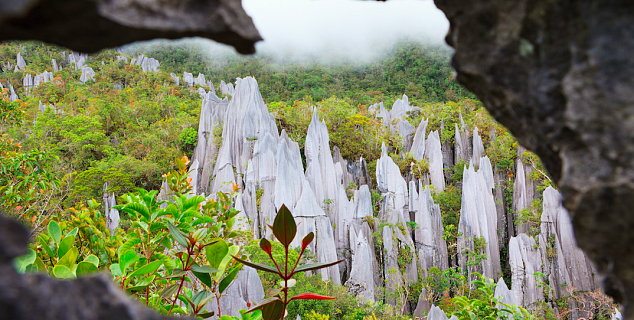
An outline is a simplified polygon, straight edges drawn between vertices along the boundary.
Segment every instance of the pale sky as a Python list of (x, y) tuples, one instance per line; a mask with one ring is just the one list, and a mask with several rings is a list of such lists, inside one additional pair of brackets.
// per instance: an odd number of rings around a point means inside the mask
[(316, 55), (324, 52), (348, 55), (354, 57), (366, 57), (378, 48), (389, 45), (399, 38), (418, 38), (436, 44), (443, 44), (449, 25), (445, 15), (437, 9), (432, 0), (393, 0), (385, 2), (350, 0), (243, 0), (243, 7), (253, 19), (256, 26), (265, 40), (257, 45), (258, 52), (281, 52)]

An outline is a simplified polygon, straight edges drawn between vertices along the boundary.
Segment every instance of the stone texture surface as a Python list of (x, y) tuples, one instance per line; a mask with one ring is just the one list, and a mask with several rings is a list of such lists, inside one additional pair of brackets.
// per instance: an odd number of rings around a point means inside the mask
[(457, 72), (457, 80), (476, 94), (493, 116), (510, 130), (520, 143), (540, 156), (550, 175), (562, 191), (564, 204), (571, 216), (577, 242), (593, 261), (605, 278), (603, 284), (606, 292), (625, 305), (623, 314), (626, 319), (634, 318), (634, 308), (630, 306), (634, 292), (634, 251), (629, 249), (634, 241), (634, 215), (629, 214), (634, 204), (634, 145), (632, 139), (634, 108), (633, 78), (634, 64), (631, 59), (634, 29), (634, 5), (631, 1), (567, 0), (544, 1), (460, 0), (434, 0), (437, 7), (445, 13), (450, 22), (450, 30), (446, 40), (455, 50), (452, 64)]
[(470, 251), (474, 251), (474, 239), (482, 237), (486, 242), (486, 247), (484, 252), (487, 256), (486, 260), (482, 261), (480, 266), (472, 266), (467, 268), (470, 274), (475, 271), (493, 279), (497, 278), (501, 271), (499, 251), (499, 244), (497, 236), (497, 214), (491, 186), (487, 182), (487, 177), (492, 177), (490, 170), (491, 166), (487, 157), (482, 157), (480, 163), (480, 169), (476, 172), (473, 164), (470, 164), (469, 168), (464, 167), (463, 176), (462, 199), (459, 226), (457, 231), (462, 234), (458, 239), (458, 248), (460, 264), (461, 268), (466, 268), (469, 259), (468, 255), (464, 254), (465, 250)]
[(51, 320), (63, 319), (68, 320), (87, 320), (110, 319), (132, 320), (169, 319), (139, 304), (118, 288), (107, 273), (84, 277), (74, 280), (57, 280), (42, 274), (17, 274), (11, 262), (12, 258), (26, 253), (28, 237), (28, 231), (18, 223), (8, 219), (0, 214), (0, 287), (5, 289), (0, 290), (0, 319), (28, 320), (32, 319)]
[(255, 53), (255, 42), (262, 40), (251, 19), (243, 9), (239, 0), (214, 0), (206, 1), (186, 0), (182, 1), (138, 0), (100, 0), (94, 1), (76, 0), (60, 2), (49, 0), (5, 0), (0, 3), (0, 8), (9, 8), (0, 12), (0, 40), (39, 40), (64, 46), (83, 52), (95, 52), (104, 48), (118, 46), (135, 41), (162, 38), (172, 39), (197, 36), (211, 39), (234, 47), (239, 53)]
[(427, 140), (425, 142), (425, 156), (429, 162), (429, 174), (431, 183), (437, 192), (442, 192), (445, 188), (445, 182), (443, 166), (443, 157), (440, 139), (438, 130), (437, 130), (430, 133)]

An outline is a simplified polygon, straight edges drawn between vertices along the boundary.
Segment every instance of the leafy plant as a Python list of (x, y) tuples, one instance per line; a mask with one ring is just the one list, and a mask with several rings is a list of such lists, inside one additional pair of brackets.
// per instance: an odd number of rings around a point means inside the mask
[(285, 316), (287, 307), (291, 301), (301, 299), (307, 299), (326, 300), (335, 298), (312, 293), (303, 293), (289, 298), (289, 289), (296, 284), (296, 280), (291, 277), (297, 273), (321, 269), (335, 265), (343, 261), (344, 259), (338, 261), (327, 263), (315, 263), (303, 265), (299, 265), (300, 260), (309, 244), (314, 240), (314, 233), (312, 232), (306, 235), (301, 242), (301, 251), (297, 260), (293, 262), (288, 259), (290, 249), (290, 245), (297, 233), (297, 226), (292, 215), (285, 205), (282, 205), (277, 214), (272, 227), (273, 233), (280, 243), (284, 246), (285, 254), (284, 260), (279, 263), (275, 260), (272, 254), (272, 244), (266, 239), (260, 239), (260, 248), (268, 255), (274, 266), (250, 262), (234, 255), (235, 260), (243, 264), (265, 272), (277, 274), (281, 280), (279, 284), (279, 288), (270, 288), (267, 293), (268, 298), (264, 300), (247, 311), (262, 310), (264, 320), (280, 320)]

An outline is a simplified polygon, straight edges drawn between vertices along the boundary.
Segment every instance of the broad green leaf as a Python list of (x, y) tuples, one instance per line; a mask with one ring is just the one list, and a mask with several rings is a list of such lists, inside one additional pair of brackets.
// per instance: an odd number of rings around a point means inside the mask
[(234, 320), (233, 317), (226, 315), (222, 315), (224, 316), (219, 317), (219, 320)]
[(283, 204), (279, 210), (274, 221), (273, 228), (273, 232), (275, 236), (278, 240), (281, 243), (287, 248), (296, 236), (297, 226), (293, 217), (291, 213), (285, 205)]
[(98, 272), (98, 269), (96, 265), (91, 262), (83, 261), (79, 263), (78, 262), (77, 267), (75, 272), (78, 277), (81, 276), (93, 273)]
[(235, 256), (233, 256), (233, 258), (243, 264), (256, 269), (259, 270), (272, 273), (279, 274), (278, 270), (274, 267), (262, 264), (247, 261), (239, 258)]
[(162, 261), (158, 260), (159, 261), (154, 261), (144, 266), (137, 269), (132, 273), (128, 276), (131, 277), (151, 273), (157, 270), (163, 263)]
[(337, 264), (345, 260), (346, 259), (342, 259), (337, 261), (329, 263), (316, 263), (299, 266), (294, 270), (294, 273), (300, 272), (304, 272), (329, 267)]
[(92, 254), (91, 254), (82, 261), (93, 263), (97, 268), (99, 265), (99, 263), (100, 261), (98, 257)]
[(214, 312), (206, 312), (208, 313), (203, 313), (196, 315), (204, 319), (210, 318), (210, 317), (214, 316)]
[(209, 263), (211, 267), (220, 270), (220, 266), (229, 251), (229, 248), (225, 241), (221, 240), (206, 247), (206, 256)]
[(198, 303), (198, 307), (202, 309), (202, 307), (206, 304), (212, 299), (215, 297), (215, 294), (211, 293), (209, 295), (204, 298), (206, 299), (204, 299), (199, 302)]
[(134, 237), (129, 239), (126, 242), (120, 246), (117, 251), (118, 255), (121, 256), (121, 254), (133, 248), (133, 247), (141, 242), (139, 238), (138, 237)]
[(35, 263), (36, 266), (37, 264), (38, 271), (41, 272), (48, 273), (47, 269), (44, 263), (39, 256), (38, 258), (37, 256)]
[(25, 273), (26, 269), (26, 267), (32, 264), (36, 261), (36, 256), (37, 258), (35, 251), (29, 248), (27, 251), (27, 254), (15, 258), (13, 262), (14, 266), (19, 273)]
[(48, 227), (47, 227), (49, 235), (53, 238), (54, 242), (59, 244), (61, 240), (61, 234), (62, 236), (61, 230), (58, 223), (54, 221), (51, 221), (48, 225)]
[(178, 290), (179, 284), (172, 284), (164, 289), (160, 294), (160, 296), (165, 298), (170, 299), (176, 292)]
[(231, 283), (236, 277), (238, 273), (241, 269), (243, 265), (239, 265), (235, 267), (222, 279), (219, 284), (219, 293), (222, 294), (225, 290)]
[(209, 273), (205, 273), (197, 272), (192, 269), (192, 273), (204, 284), (208, 287), (210, 288), (212, 287), (212, 283), (211, 276)]
[(172, 224), (168, 222), (168, 227), (170, 234), (174, 239), (177, 242), (184, 247), (188, 247), (189, 243), (185, 235), (177, 228)]
[(77, 259), (79, 255), (79, 252), (77, 248), (73, 247), (58, 261), (59, 262), (55, 265), (62, 265), (67, 267), (71, 270), (73, 269)]
[(58, 253), (57, 252), (58, 257), (62, 257), (70, 250), (74, 243), (75, 237), (71, 235), (64, 238), (59, 244)]
[(117, 276), (122, 276), (123, 274), (121, 272), (120, 265), (118, 264), (111, 264), (109, 268), (111, 271), (112, 275)]
[(207, 297), (208, 292), (205, 290), (204, 290), (197, 293), (193, 296), (191, 300), (193, 304), (194, 308), (195, 307), (199, 306), (200, 302), (206, 297)]
[(174, 269), (172, 275), (170, 275), (160, 278), (163, 279), (168, 279), (178, 277), (180, 277), (186, 274), (186, 272), (179, 268), (175, 268), (177, 269)]
[(67, 237), (69, 235), (76, 236), (78, 232), (78, 228), (77, 227), (67, 233)]
[(63, 265), (57, 265), (53, 268), (52, 272), (54, 277), (61, 279), (73, 279), (76, 277), (75, 276), (71, 270), (67, 267)]
[(191, 270), (200, 273), (215, 273), (219, 271), (218, 269), (212, 268), (208, 266), (191, 265)]
[(131, 264), (135, 262), (139, 259), (137, 254), (134, 250), (129, 250), (127, 251), (121, 255), (119, 263), (121, 269), (121, 273), (125, 275), (126, 271)]
[(216, 281), (220, 281), (220, 279), (222, 275), (225, 271), (228, 265), (231, 261), (233, 256), (238, 254), (240, 246), (234, 245), (230, 247), (229, 246), (229, 251), (228, 253), (222, 261), (219, 267), (219, 272), (216, 273), (215, 277)]
[[(52, 259), (56, 258), (57, 256), (57, 252), (52, 250), (48, 243), (48, 238), (47, 236), (45, 240), (44, 237), (40, 237), (39, 241), (40, 245)], [(45, 236), (42, 234), (40, 234), (40, 236)]]

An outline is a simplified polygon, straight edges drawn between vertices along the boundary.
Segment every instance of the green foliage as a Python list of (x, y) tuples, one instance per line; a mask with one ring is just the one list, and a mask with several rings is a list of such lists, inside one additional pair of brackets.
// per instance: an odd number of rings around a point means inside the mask
[(273, 263), (274, 267), (266, 264), (252, 262), (233, 256), (236, 261), (259, 270), (277, 275), (282, 281), (279, 282), (279, 288), (274, 287), (267, 290), (266, 295), (269, 297), (247, 311), (261, 310), (265, 320), (277, 320), (282, 319), (286, 313), (288, 304), (294, 300), (331, 300), (337, 298), (311, 293), (301, 293), (290, 297), (289, 290), (297, 284), (297, 280), (292, 276), (308, 271), (316, 270), (335, 265), (343, 261), (343, 259), (338, 261), (327, 263), (315, 263), (298, 265), (306, 249), (314, 239), (314, 235), (312, 232), (306, 235), (301, 241), (301, 250), (298, 256), (294, 261), (289, 259), (289, 254), (292, 250), (290, 245), (297, 233), (297, 226), (294, 218), (285, 205), (282, 205), (275, 218), (272, 228), (273, 233), (283, 247), (284, 251), (284, 255), (282, 259), (276, 260), (273, 255), (273, 247), (267, 239), (261, 239), (259, 243), (261, 250), (265, 252)]
[(534, 319), (534, 316), (525, 309), (514, 305), (510, 305), (500, 302), (494, 295), (495, 284), (492, 279), (488, 279), (483, 276), (478, 275), (481, 279), (472, 281), (471, 284), (479, 294), (480, 298), (471, 299), (465, 296), (458, 296), (453, 298), (453, 303), (457, 306), (457, 310), (453, 314), (461, 320), (486, 319), (490, 320), (501, 319), (512, 319), (516, 320), (525, 319)]
[(441, 209), (444, 232), (443, 239), (447, 242), (448, 254), (451, 260), (457, 253), (457, 240), (459, 235), (457, 228), (459, 222), (461, 206), (462, 194), (460, 189), (452, 185), (448, 185), (444, 191), (432, 193), (432, 195), (435, 204), (439, 205), (440, 209)]

